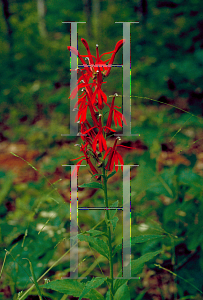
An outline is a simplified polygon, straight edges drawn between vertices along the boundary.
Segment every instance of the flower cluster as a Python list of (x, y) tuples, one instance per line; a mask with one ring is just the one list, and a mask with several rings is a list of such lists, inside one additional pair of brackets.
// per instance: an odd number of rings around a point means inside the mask
[[(89, 46), (86, 40), (82, 38), (81, 40), (87, 51), (87, 55), (81, 55), (76, 48), (68, 46), (68, 50), (78, 56), (84, 67), (83, 69), (77, 69), (77, 72), (81, 75), (77, 81), (77, 85), (73, 90), (69, 98), (73, 100), (81, 88), (82, 94), (78, 98), (74, 110), (78, 108), (78, 112), (74, 121), (80, 123), (81, 127), (80, 135), (84, 143), (85, 144), (79, 145), (84, 155), (73, 160), (82, 159), (75, 165), (80, 167), (83, 160), (86, 160), (90, 167), (93, 174), (97, 174), (99, 174), (96, 168), (91, 161), (90, 157), (94, 158), (99, 168), (105, 161), (106, 156), (109, 154), (108, 161), (105, 167), (106, 170), (113, 171), (114, 165), (118, 165), (118, 160), (120, 161), (122, 166), (124, 163), (122, 157), (116, 150), (117, 147), (127, 147), (122, 145), (117, 145), (117, 141), (121, 138), (116, 138), (114, 145), (107, 150), (106, 135), (112, 132), (117, 132), (111, 128), (113, 117), (116, 128), (118, 123), (121, 128), (122, 126), (122, 119), (127, 126), (125, 118), (119, 111), (114, 108), (121, 108), (114, 105), (116, 94), (114, 96), (110, 106), (107, 102), (107, 97), (102, 88), (102, 84), (107, 82), (103, 81), (110, 73), (115, 56), (118, 51), (124, 44), (125, 40), (118, 41), (113, 51), (105, 53), (99, 56), (99, 52), (98, 45), (96, 45), (96, 57), (91, 54)], [(106, 126), (103, 125), (103, 118), (102, 111), (105, 105), (110, 108)], [(87, 120), (87, 109), (89, 109), (94, 126), (92, 127)], [(112, 54), (108, 60), (102, 61), (102, 57), (107, 54)], [(103, 151), (105, 151), (102, 161), (100, 161)], [(77, 166), (73, 173), (77, 174)], [(118, 170), (118, 166), (115, 167), (116, 173)], [(95, 179), (99, 179), (99, 176), (97, 175)]]

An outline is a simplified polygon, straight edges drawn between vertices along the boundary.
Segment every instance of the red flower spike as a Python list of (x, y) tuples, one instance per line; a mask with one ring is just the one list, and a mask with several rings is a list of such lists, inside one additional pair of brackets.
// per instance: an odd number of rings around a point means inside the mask
[[(74, 173), (79, 167), (84, 159), (88, 163), (93, 174), (98, 173), (96, 169), (92, 163), (88, 154), (88, 150), (92, 152), (91, 157), (95, 158), (97, 162), (101, 162), (98, 156), (97, 142), (99, 147), (99, 152), (105, 151), (104, 158), (109, 154), (108, 163), (107, 161), (106, 169), (112, 171), (115, 163), (117, 165), (119, 160), (123, 166), (123, 160), (120, 154), (116, 150), (117, 138), (113, 147), (110, 147), (107, 151), (107, 146), (106, 141), (103, 135), (103, 132), (117, 132), (111, 128), (112, 120), (113, 117), (117, 128), (117, 122), (122, 128), (122, 119), (127, 126), (125, 118), (119, 111), (114, 108), (120, 108), (114, 105), (115, 97), (113, 99), (111, 106), (107, 103), (107, 95), (102, 91), (103, 77), (102, 75), (108, 76), (110, 72), (115, 56), (119, 49), (123, 46), (124, 40), (120, 40), (116, 45), (114, 51), (105, 53), (100, 56), (99, 55), (98, 45), (96, 45), (96, 57), (91, 54), (89, 46), (85, 39), (81, 39), (81, 40), (87, 51), (87, 55), (82, 55), (73, 47), (68, 47), (69, 51), (78, 56), (84, 66), (84, 69), (80, 69), (81, 75), (77, 82), (77, 87), (72, 92), (70, 98), (74, 99), (78, 91), (83, 88), (84, 92), (78, 97), (78, 100), (74, 108), (78, 107), (78, 113), (75, 119), (75, 121), (81, 124), (81, 137), (85, 145), (81, 145), (81, 150), (85, 155), (72, 160), (83, 158), (77, 163)], [(101, 119), (101, 114), (98, 122), (96, 112), (104, 108), (104, 103), (110, 108), (109, 115), (106, 126), (102, 126)], [(87, 115), (87, 108), (89, 107), (94, 126), (92, 127), (86, 119)], [(101, 57), (107, 54), (112, 54), (111, 58), (104, 61), (101, 60)], [(88, 57), (89, 61), (89, 67), (86, 63), (83, 57)], [(98, 128), (98, 133), (94, 132), (94, 128)], [(89, 83), (91, 77), (94, 82)], [(116, 166), (116, 173), (118, 170), (118, 166)], [(126, 147), (127, 146), (119, 145), (118, 146)], [(90, 145), (90, 149), (86, 148)], [(131, 146), (126, 148), (132, 148)], [(95, 107), (98, 106), (98, 109)], [(96, 176), (97, 180), (98, 176)]]

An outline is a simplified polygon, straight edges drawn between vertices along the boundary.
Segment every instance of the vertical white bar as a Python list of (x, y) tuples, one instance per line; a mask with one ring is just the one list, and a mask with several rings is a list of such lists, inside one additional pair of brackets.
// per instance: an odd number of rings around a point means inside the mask
[[(74, 170), (74, 169), (79, 167), (79, 166), (73, 165), (61, 165), (64, 166), (71, 166), (71, 171), (70, 198), (70, 277), (63, 277), (63, 279), (77, 279), (81, 278), (85, 279), (88, 277), (78, 277), (78, 262), (79, 264), (78, 257), (78, 236), (77, 238), (78, 232), (78, 181), (77, 176), (71, 174)], [(77, 170), (77, 174), (78, 176), (78, 168)], [(81, 166), (85, 166), (86, 165), (81, 165)]]
[(127, 123), (128, 119), (130, 121), (129, 122), (127, 126), (126, 126), (123, 121), (123, 133), (115, 134), (115, 136), (139, 136), (139, 134), (131, 134), (131, 68), (130, 41), (130, 23), (140, 23), (138, 22), (114, 22), (117, 23), (122, 23), (123, 25), (123, 39), (125, 39), (125, 42), (123, 46), (123, 115), (125, 118)]
[[(75, 118), (78, 113), (77, 108), (74, 110), (74, 106), (75, 106), (78, 100), (78, 93), (75, 98), (71, 100), (70, 101), (70, 134), (61, 134), (61, 136), (77, 136), (78, 132), (78, 126), (79, 124), (75, 122)], [(78, 86), (77, 83), (77, 73), (76, 69), (78, 68), (77, 59), (78, 61), (78, 54), (77, 56), (70, 51), (70, 76), (71, 74), (70, 83), (70, 95), (74, 88)], [(70, 29), (71, 43), (71, 47), (75, 47), (78, 51), (77, 32), (77, 24), (80, 23), (87, 23), (85, 22), (61, 22), (64, 23), (70, 23)], [(76, 115), (73, 111), (76, 111)]]
[(131, 228), (130, 207), (130, 166), (128, 165), (124, 165), (123, 168), (123, 278), (127, 279), (131, 277), (131, 239), (130, 241), (131, 233)]
[[(118, 279), (139, 279), (139, 277), (131, 277), (131, 210), (130, 189), (130, 165), (123, 165), (123, 277), (115, 277)], [(133, 166), (140, 166), (138, 165), (132, 165)]]

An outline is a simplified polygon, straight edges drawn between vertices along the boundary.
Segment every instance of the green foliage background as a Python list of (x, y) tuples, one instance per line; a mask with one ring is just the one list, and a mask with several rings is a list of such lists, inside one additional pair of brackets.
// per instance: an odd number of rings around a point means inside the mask
[[(203, 2), (199, 0), (175, 0), (171, 1), (139, 0), (118, 0), (106, 1), (88, 0), (66, 1), (45, 1), (46, 11), (44, 19), (46, 31), (45, 37), (39, 29), (39, 12), (37, 8), (37, 1), (2, 1), (0, 8), (0, 26), (1, 30), (0, 45), (0, 134), (1, 144), (23, 143), (27, 145), (27, 151), (38, 150), (39, 154), (33, 163), (42, 173), (37, 181), (14, 183), (15, 174), (1, 167), (0, 178), (1, 251), (0, 256), (2, 264), (5, 254), (5, 248), (13, 254), (7, 256), (1, 279), (0, 299), (4, 299), (6, 291), (9, 299), (17, 299), (17, 293), (30, 285), (29, 263), (20, 259), (26, 257), (30, 258), (37, 278), (45, 272), (51, 261), (56, 261), (69, 247), (68, 243), (54, 248), (64, 237), (68, 239), (69, 223), (69, 203), (64, 203), (63, 198), (69, 193), (70, 169), (66, 168), (60, 169), (59, 175), (56, 179), (63, 178), (62, 182), (55, 185), (61, 191), (57, 194), (43, 176), (50, 178), (62, 164), (72, 164), (70, 159), (78, 157), (81, 153), (73, 144), (81, 142), (80, 138), (62, 138), (61, 133), (69, 133), (70, 96), (70, 54), (66, 47), (70, 45), (70, 25), (61, 23), (65, 21), (87, 22), (78, 26), (78, 49), (81, 54), (86, 54), (81, 38), (86, 38), (94, 55), (97, 42), (101, 53), (113, 50), (117, 41), (122, 38), (122, 25), (114, 22), (141, 22), (137, 24), (131, 24), (131, 94), (133, 95), (131, 104), (132, 116), (131, 123), (132, 133), (140, 133), (140, 139), (124, 137), (123, 141), (140, 144), (140, 152), (129, 151), (125, 156), (125, 164), (140, 164), (131, 181), (132, 221), (132, 237), (143, 234), (140, 227), (144, 222), (145, 228), (144, 234), (166, 234), (167, 238), (132, 246), (133, 258), (137, 259), (142, 255), (162, 248), (165, 254), (160, 254), (157, 262), (195, 285), (198, 290), (187, 283), (172, 276), (169, 281), (177, 283), (177, 290), (172, 293), (168, 292), (164, 299), (184, 299), (188, 295), (193, 299), (203, 299), (198, 291), (202, 289), (203, 253), (203, 225), (202, 220), (203, 208), (201, 155), (203, 151), (202, 136), (203, 93), (202, 87), (203, 47)], [(104, 89), (108, 96), (115, 93), (122, 94), (122, 68), (113, 68)], [(133, 281), (129, 283), (131, 299), (154, 299), (149, 286), (144, 288), (143, 281)], [(80, 216), (79, 225), (86, 230), (92, 228), (105, 215), (99, 211), (84, 211)], [(101, 206), (103, 202), (103, 193), (98, 190), (93, 196), (88, 188), (89, 194), (83, 194), (85, 190), (80, 190), (79, 197), (83, 198), (82, 206)], [(122, 175), (120, 170), (120, 180), (115, 180), (109, 187), (109, 197), (112, 205), (117, 199), (122, 206)], [(57, 274), (68, 274), (69, 263), (68, 259), (47, 274), (50, 279), (58, 279)], [(172, 162), (167, 164), (158, 173), (157, 166), (161, 154), (172, 152), (177, 154)], [(119, 222), (114, 234), (115, 246), (122, 242), (122, 215), (118, 211)], [(44, 212), (54, 212), (58, 214), (49, 220), (49, 229), (38, 234), (40, 224), (44, 224), (50, 217), (42, 217)], [(94, 263), (94, 259), (88, 251), (86, 262), (80, 269), (81, 274)], [(79, 185), (89, 181), (88, 171), (80, 170)], [(119, 268), (122, 264), (121, 250), (114, 258)], [(46, 294), (47, 299), (59, 299), (60, 292)], [(108, 276), (108, 265), (104, 259), (101, 263), (104, 274)], [(97, 266), (88, 276), (102, 276)], [(122, 50), (117, 55), (114, 63), (122, 63)], [(155, 270), (158, 275), (159, 269), (149, 262), (146, 268)], [(21, 247), (26, 229), (29, 233), (25, 240), (25, 247)], [(2, 158), (8, 151), (1, 148)], [(15, 203), (15, 209), (11, 209), (8, 203)], [(122, 102), (119, 98), (116, 105), (121, 106)], [(181, 150), (183, 159), (176, 153)], [(185, 165), (183, 158), (190, 163)], [(142, 277), (146, 275), (143, 270)]]

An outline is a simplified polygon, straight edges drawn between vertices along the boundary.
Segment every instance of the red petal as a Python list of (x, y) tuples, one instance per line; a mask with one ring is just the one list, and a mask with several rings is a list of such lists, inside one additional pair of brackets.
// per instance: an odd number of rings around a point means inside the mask
[(116, 166), (117, 165), (116, 167), (115, 165), (115, 169), (117, 172), (118, 170), (118, 158), (117, 153), (115, 153), (115, 164)]
[(103, 160), (105, 159), (109, 152), (112, 148), (111, 146), (106, 152), (104, 155)]
[[(124, 165), (124, 162), (122, 157), (117, 151), (118, 158), (121, 163), (121, 165)], [(121, 167), (122, 169), (123, 171), (123, 166)]]
[(85, 134), (91, 130), (97, 126), (95, 126), (91, 128), (84, 132), (84, 134)]
[[(71, 175), (72, 176), (74, 176), (74, 172), (75, 174), (75, 178), (77, 175), (77, 168), (79, 173), (79, 169), (81, 164), (83, 160), (86, 160), (84, 159), (83, 159), (77, 163)], [(76, 167), (79, 166), (78, 168)]]
[(137, 148), (125, 146), (123, 145), (118, 145), (115, 147), (119, 147), (119, 146), (133, 149), (137, 149)]
[(86, 49), (88, 54), (90, 57), (90, 63), (93, 64), (94, 64), (93, 59), (92, 60), (90, 49), (88, 44), (86, 40), (82, 38), (81, 39), (81, 40)]
[(106, 128), (114, 132), (116, 132), (116, 130), (114, 130), (106, 126), (103, 126)]
[(70, 159), (72, 162), (72, 160), (76, 160), (80, 158), (85, 157), (86, 156), (82, 156), (74, 159)]
[(113, 50), (117, 53), (121, 47), (122, 47), (125, 42), (125, 41), (123, 38), (122, 40), (118, 41), (115, 47), (115, 50)]

